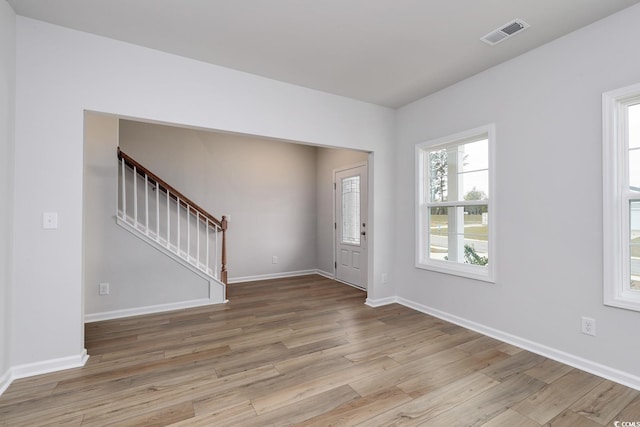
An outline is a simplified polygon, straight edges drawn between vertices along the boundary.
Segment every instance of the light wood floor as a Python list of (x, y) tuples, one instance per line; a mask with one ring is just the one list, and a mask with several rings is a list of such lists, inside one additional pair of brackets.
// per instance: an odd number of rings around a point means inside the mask
[(190, 426), (345, 425), (381, 426), (398, 425), (461, 426), (590, 426), (613, 425), (613, 421), (640, 421), (640, 401), (639, 392), (395, 304), (375, 309), (364, 305), (365, 293), (318, 276), (229, 285), (229, 304), (87, 324), (86, 346), (91, 357), (85, 367), (15, 381), (0, 399), (0, 424), (14, 426), (66, 425), (117, 426), (178, 425)]

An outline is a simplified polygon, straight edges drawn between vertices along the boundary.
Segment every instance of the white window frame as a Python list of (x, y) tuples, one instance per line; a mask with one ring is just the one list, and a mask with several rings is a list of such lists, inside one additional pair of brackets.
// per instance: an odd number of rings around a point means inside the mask
[(630, 269), (630, 229), (629, 204), (631, 200), (640, 199), (640, 193), (631, 191), (629, 187), (628, 158), (627, 106), (640, 103), (640, 83), (603, 94), (603, 232), (604, 304), (611, 306), (640, 311), (640, 291), (631, 290), (630, 285), (631, 278)]
[[(495, 124), (490, 124), (445, 137), (416, 144), (415, 149), (415, 208), (416, 228), (415, 267), (488, 282), (495, 283), (496, 261), (496, 218), (495, 163)], [(488, 246), (490, 261), (487, 266), (483, 266), (433, 259), (426, 252), (430, 246), (429, 240), (430, 236), (427, 216), (428, 202), (425, 189), (426, 180), (424, 178), (429, 172), (425, 166), (424, 156), (430, 151), (459, 145), (479, 139), (481, 137), (486, 137), (488, 141), (488, 186), (489, 196), (487, 202), (489, 215)], [(449, 206), (457, 206), (474, 205), (478, 202), (457, 201), (445, 204)]]

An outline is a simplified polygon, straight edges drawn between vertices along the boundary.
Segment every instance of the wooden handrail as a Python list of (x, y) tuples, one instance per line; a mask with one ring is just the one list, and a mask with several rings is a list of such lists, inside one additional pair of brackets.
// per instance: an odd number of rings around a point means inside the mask
[(125, 163), (126, 164), (131, 167), (135, 167), (139, 175), (143, 176), (146, 175), (154, 184), (157, 183), (160, 189), (165, 193), (169, 191), (170, 196), (173, 200), (180, 201), (181, 205), (186, 208), (188, 204), (191, 209), (197, 211), (202, 216), (208, 219), (222, 229), (222, 221), (217, 219), (206, 211), (156, 175), (122, 151), (118, 146), (117, 151), (118, 159), (120, 160), (124, 159)]

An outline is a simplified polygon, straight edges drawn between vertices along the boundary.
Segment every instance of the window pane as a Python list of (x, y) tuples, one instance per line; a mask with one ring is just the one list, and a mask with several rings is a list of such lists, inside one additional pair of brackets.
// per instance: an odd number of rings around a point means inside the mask
[(354, 176), (348, 178), (342, 179), (342, 243), (360, 245), (360, 176)]
[(454, 262), (481, 265), (488, 265), (488, 220), (488, 205), (480, 205), (478, 206), (452, 207), (431, 207), (429, 225), (430, 237), (429, 258)]
[(460, 188), (462, 189), (462, 200), (487, 200), (489, 195), (489, 187), (488, 183), (489, 179), (488, 169), (483, 171), (470, 172), (459, 174), (458, 176)]
[(448, 216), (449, 208), (445, 207), (431, 207), (430, 212), (429, 227), (430, 235), (429, 258), (433, 259), (444, 260), (448, 259), (447, 255), (449, 246), (448, 241)]
[(461, 172), (469, 171), (482, 170), (488, 169), (489, 166), (488, 161), (488, 139), (482, 140), (462, 145), (461, 148), (462, 156), (462, 166), (460, 169)]
[(468, 206), (464, 208), (464, 262), (479, 265), (484, 265), (488, 264), (489, 258), (488, 246), (489, 214), (487, 205), (481, 205), (479, 206)]
[(640, 104), (636, 104), (628, 107), (629, 133), (629, 148), (640, 148)]
[(430, 201), (435, 202), (447, 201), (448, 169), (448, 156), (446, 148), (441, 150), (429, 152), (429, 181)]
[(429, 193), (429, 201), (434, 202), (472, 200), (487, 200), (489, 195), (488, 148), (488, 141), (487, 139), (429, 152), (428, 159), (429, 180), (427, 186)]
[(631, 289), (636, 290), (640, 290), (640, 201), (630, 201), (630, 261), (631, 283)]

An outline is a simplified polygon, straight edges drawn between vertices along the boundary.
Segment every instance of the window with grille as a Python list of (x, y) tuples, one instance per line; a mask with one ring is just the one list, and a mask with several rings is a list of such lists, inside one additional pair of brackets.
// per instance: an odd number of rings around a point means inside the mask
[(493, 231), (494, 213), (493, 167), (492, 162), (494, 131), (491, 125), (436, 140), (417, 144), (416, 148), (417, 228), (418, 233), (417, 240), (416, 267), (424, 268), (493, 282), (495, 260)]
[(605, 93), (603, 97), (603, 206), (604, 300), (605, 304), (640, 311), (640, 84), (633, 86)]

